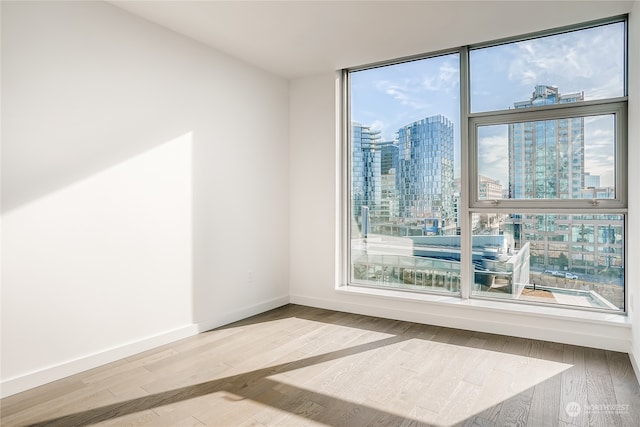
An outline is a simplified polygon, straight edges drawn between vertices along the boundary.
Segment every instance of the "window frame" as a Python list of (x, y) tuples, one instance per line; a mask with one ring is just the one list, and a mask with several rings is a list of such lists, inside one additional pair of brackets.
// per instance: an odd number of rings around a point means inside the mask
[[(383, 67), (455, 53), (459, 54), (460, 118), (460, 186), (461, 196), (459, 200), (460, 220), (460, 300), (490, 300), (497, 303), (508, 303), (513, 301), (473, 295), (474, 279), (471, 258), (473, 233), (472, 220), (474, 214), (490, 213), (577, 214), (619, 214), (623, 217), (624, 237), (624, 301), (622, 309), (616, 310), (525, 301), (516, 301), (520, 304), (576, 310), (622, 314), (626, 315), (628, 308), (628, 209), (627, 202), (628, 180), (627, 158), (628, 136), (628, 15), (621, 15), (497, 40), (357, 66), (340, 70), (340, 111), (337, 116), (339, 126), (338, 135), (341, 141), (339, 153), (340, 167), (339, 229), (338, 236), (340, 253), (338, 263), (337, 286), (385, 289), (397, 291), (401, 289), (352, 282), (351, 275), (352, 264), (351, 253), (351, 190), (352, 186), (351, 163), (351, 96), (350, 73)], [(480, 200), (478, 196), (479, 189), (478, 170), (478, 128), (481, 126), (596, 116), (614, 115), (614, 131), (615, 199), (518, 199)], [(619, 97), (516, 109), (471, 112), (470, 51), (477, 49), (502, 45), (611, 24), (624, 22), (624, 37), (623, 96)], [(443, 295), (439, 292), (407, 290), (413, 293)], [(450, 292), (446, 296), (456, 298), (458, 294)]]
[[(486, 208), (490, 209), (502, 208), (512, 210), (522, 210), (532, 209), (538, 211), (556, 211), (589, 210), (600, 211), (604, 209), (627, 209), (627, 187), (626, 183), (627, 171), (626, 163), (627, 155), (627, 97), (619, 97), (610, 99), (551, 105), (522, 109), (504, 110), (469, 114), (468, 119), (469, 140), (468, 155), (470, 160), (468, 169), (470, 186), (468, 194), (469, 206), (472, 210)], [(572, 118), (585, 118), (600, 115), (613, 115), (615, 119), (614, 163), (615, 171), (615, 199), (511, 199), (483, 200), (479, 198), (478, 161), (478, 128), (482, 126), (498, 125)]]

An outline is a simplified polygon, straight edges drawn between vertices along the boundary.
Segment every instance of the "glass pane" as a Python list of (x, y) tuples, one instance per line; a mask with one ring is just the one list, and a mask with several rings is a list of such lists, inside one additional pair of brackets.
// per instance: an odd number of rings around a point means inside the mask
[[(592, 100), (624, 96), (625, 60), (625, 24), (620, 22), (582, 30), (490, 47), (471, 50), (469, 54), (470, 62), (471, 112), (493, 111), (514, 108), (514, 101), (522, 101), (534, 97), (551, 85), (563, 89), (564, 97), (557, 96), (557, 102), (567, 102), (567, 98), (580, 98), (577, 100)], [(550, 100), (538, 100), (533, 105), (543, 105)]]
[(376, 236), (376, 237), (352, 243), (352, 279), (353, 283), (418, 291), (453, 292), (458, 293), (460, 289), (460, 267), (459, 258), (460, 254), (459, 241), (457, 246), (449, 247), (447, 255), (437, 251), (443, 248), (434, 236), (423, 238), (417, 236), (401, 238), (386, 236)]
[(473, 214), (473, 242), (474, 286), (473, 295), (486, 297), (613, 310), (624, 310), (624, 215), (603, 214), (595, 215), (540, 214), (497, 214)]
[(426, 239), (458, 234), (457, 205), (460, 190), (453, 184), (460, 175), (459, 54), (451, 54), (350, 73), (351, 129), (350, 203), (351, 225), (351, 279), (354, 283), (458, 292), (459, 261), (459, 243), (447, 259), (420, 250)]
[(615, 115), (592, 116), (500, 125), (482, 126), (478, 128), (478, 196), (480, 200), (515, 199), (615, 199)]

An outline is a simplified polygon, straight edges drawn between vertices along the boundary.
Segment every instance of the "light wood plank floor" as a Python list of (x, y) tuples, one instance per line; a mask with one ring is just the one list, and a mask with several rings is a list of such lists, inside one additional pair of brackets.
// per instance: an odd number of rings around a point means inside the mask
[(508, 426), (640, 426), (640, 389), (626, 354), (581, 347), (402, 322), (293, 305), (287, 306), (113, 363), (1, 400), (1, 426), (226, 426)]

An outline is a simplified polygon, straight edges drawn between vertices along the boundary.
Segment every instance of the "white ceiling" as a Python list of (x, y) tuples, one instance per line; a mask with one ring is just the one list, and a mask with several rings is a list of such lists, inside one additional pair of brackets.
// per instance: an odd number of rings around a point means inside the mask
[(631, 10), (634, 1), (476, 1), (177, 1), (109, 1), (116, 6), (196, 40), (253, 65), (289, 79), (326, 72), (338, 69), (486, 41), (627, 13)]

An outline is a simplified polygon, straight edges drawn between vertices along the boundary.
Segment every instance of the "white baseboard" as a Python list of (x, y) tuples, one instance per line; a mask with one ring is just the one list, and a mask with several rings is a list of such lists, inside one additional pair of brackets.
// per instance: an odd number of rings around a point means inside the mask
[(224, 314), (207, 321), (185, 326), (137, 341), (124, 344), (119, 346), (25, 374), (4, 380), (0, 384), (0, 399), (39, 386), (112, 362), (200, 333), (218, 327), (288, 304), (289, 300), (288, 295), (276, 298)]
[(191, 324), (133, 342), (128, 343), (49, 367), (4, 380), (0, 384), (0, 397), (2, 398), (72, 375), (130, 356), (197, 334), (198, 330), (196, 325)]
[(506, 312), (502, 313), (497, 310), (490, 311), (473, 307), (447, 307), (446, 312), (434, 313), (433, 306), (423, 305), (424, 310), (417, 310), (415, 305), (402, 306), (396, 301), (371, 299), (371, 303), (359, 301), (355, 302), (345, 297), (338, 300), (320, 298), (291, 294), (290, 303), (327, 309), (446, 327), (532, 339), (556, 342), (628, 353), (630, 349), (630, 325), (582, 323), (580, 319), (555, 319), (542, 315), (537, 317), (528, 313), (524, 321), (523, 316)]
[(632, 348), (629, 352), (629, 356), (631, 364), (633, 368), (637, 381), (640, 382), (640, 359), (638, 359), (640, 352), (636, 349), (632, 347)]
[(289, 295), (279, 297), (249, 306), (227, 313), (222, 314), (208, 320), (197, 323), (198, 332), (203, 332), (223, 326), (268, 311), (285, 305), (289, 303)]

